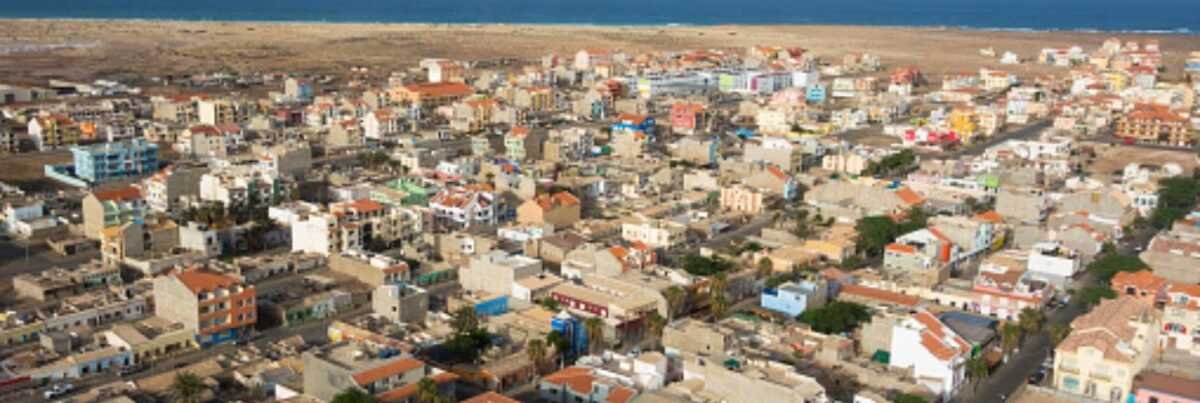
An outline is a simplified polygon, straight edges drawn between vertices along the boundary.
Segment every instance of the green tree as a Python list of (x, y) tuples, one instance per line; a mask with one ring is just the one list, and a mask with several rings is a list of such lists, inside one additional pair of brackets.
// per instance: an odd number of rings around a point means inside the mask
[(452, 327), (456, 334), (468, 334), (478, 329), (479, 325), (479, 319), (474, 309), (469, 306), (463, 306), (454, 311), (451, 323)]
[(1200, 179), (1178, 176), (1163, 179), (1159, 181), (1158, 200), (1157, 206), (1151, 215), (1150, 222), (1155, 228), (1162, 229), (1170, 228), (1173, 223), (1185, 216), (1196, 207), (1197, 200), (1196, 195), (1200, 193)]
[(560, 359), (565, 359), (568, 353), (568, 349), (570, 348), (570, 342), (564, 335), (557, 331), (552, 330), (545, 336), (546, 345), (554, 347), (556, 353)]
[(920, 396), (905, 393), (901, 393), (897, 394), (894, 400), (895, 403), (927, 403), (926, 399)]
[(1049, 334), (1052, 346), (1056, 346), (1062, 342), (1069, 335), (1070, 331), (1070, 327), (1062, 324), (1053, 324), (1049, 329)]
[(1020, 339), (1022, 336), (1022, 329), (1014, 323), (1008, 322), (1003, 325), (1001, 329), (1002, 346), (1006, 355), (1018, 346)]
[(710, 258), (697, 254), (689, 254), (684, 257), (683, 268), (690, 274), (698, 276), (711, 276), (726, 271), (733, 267), (732, 263), (726, 261), (718, 257)]
[(1046, 320), (1044, 312), (1038, 309), (1030, 308), (1023, 308), (1018, 315), (1018, 322), (1024, 334), (1029, 335), (1035, 334), (1041, 330)]
[(858, 240), (857, 249), (869, 256), (876, 256), (882, 253), (884, 247), (895, 240), (900, 234), (898, 225), (890, 218), (885, 216), (870, 216), (860, 219), (856, 224), (856, 230), (858, 234)]
[(1141, 259), (1136, 256), (1130, 255), (1125, 255), (1109, 254), (1101, 257), (1088, 265), (1087, 270), (1093, 274), (1105, 284), (1109, 282), (1113, 276), (1120, 272), (1133, 272), (1142, 270), (1148, 267)]
[(201, 379), (193, 373), (184, 371), (177, 373), (170, 389), (173, 401), (180, 403), (198, 403), (202, 397), (203, 393), (208, 389)]
[(708, 287), (708, 293), (711, 313), (714, 321), (721, 319), (731, 305), (727, 297), (727, 278), (724, 273), (720, 273), (712, 277)]
[(800, 322), (807, 324), (816, 332), (827, 334), (840, 334), (853, 331), (862, 323), (870, 320), (872, 315), (867, 307), (856, 303), (841, 301), (832, 301), (819, 308), (805, 310), (798, 318)]
[(673, 285), (664, 290), (663, 293), (668, 306), (668, 311), (672, 318), (678, 317), (682, 312), (684, 303), (686, 302), (687, 292), (681, 287), (677, 285)]
[(343, 390), (333, 397), (330, 403), (376, 403), (375, 397), (367, 393), (362, 389), (354, 387), (350, 387)]
[(1076, 293), (1076, 296), (1085, 306), (1090, 307), (1097, 305), (1104, 299), (1113, 299), (1117, 297), (1117, 293), (1110, 288), (1105, 286), (1090, 286), (1082, 289)]
[(975, 357), (967, 361), (965, 365), (966, 374), (974, 382), (973, 386), (976, 390), (981, 383), (986, 379), (990, 371), (987, 362), (980, 357)]

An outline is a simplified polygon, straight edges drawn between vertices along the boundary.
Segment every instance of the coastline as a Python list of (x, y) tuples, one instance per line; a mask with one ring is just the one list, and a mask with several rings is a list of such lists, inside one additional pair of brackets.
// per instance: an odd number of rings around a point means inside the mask
[(948, 30), (971, 32), (1066, 33), (1156, 35), (1200, 36), (1200, 31), (1185, 27), (1162, 29), (1110, 29), (1086, 27), (1064, 28), (1004, 27), (958, 25), (906, 25), (805, 22), (787, 23), (699, 23), (687, 22), (612, 24), (593, 22), (449, 22), (423, 21), (373, 21), (339, 20), (273, 19), (208, 19), (162, 18), (58, 17), (47, 18), (29, 17), (10, 17), (0, 16), (0, 22), (103, 22), (126, 23), (210, 23), (292, 25), (321, 25), (414, 26), (481, 27), (485, 26), (542, 27), (649, 28), (755, 27), (828, 27)]

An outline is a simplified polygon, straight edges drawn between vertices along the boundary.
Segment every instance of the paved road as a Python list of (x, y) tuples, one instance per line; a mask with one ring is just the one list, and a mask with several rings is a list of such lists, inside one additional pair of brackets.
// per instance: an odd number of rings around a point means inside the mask
[(736, 239), (744, 239), (748, 236), (754, 234), (773, 223), (775, 220), (772, 214), (763, 214), (755, 217), (749, 222), (728, 232), (722, 233), (700, 243), (699, 246), (713, 248), (718, 248), (726, 246), (732, 241)]
[[(1050, 344), (1048, 332), (1044, 330), (1032, 336), (1027, 337), (1021, 349), (983, 383), (976, 388), (972, 385), (965, 386), (960, 394), (950, 401), (954, 402), (1003, 403), (1021, 386), (1026, 383), (1029, 376), (1036, 372), (1042, 362), (1049, 356)], [(1072, 300), (1068, 306), (1051, 312), (1047, 318), (1046, 329), (1055, 324), (1067, 324), (1087, 311), (1080, 300)], [(1079, 284), (1089, 284), (1093, 279), (1086, 275), (1079, 280)]]
[[(1040, 366), (1049, 355), (1051, 347), (1048, 332), (1044, 330), (1033, 336), (1026, 339), (1026, 343), (1019, 352), (997, 371), (990, 376), (978, 389), (968, 385), (952, 402), (1002, 402), (1013, 394)], [(1068, 306), (1052, 312), (1048, 315), (1045, 330), (1055, 324), (1067, 325), (1077, 317), (1087, 312), (1087, 308), (1082, 305), (1082, 301), (1075, 299)], [(1125, 241), (1118, 243), (1118, 253), (1125, 255), (1137, 254), (1137, 250), (1147, 245), (1156, 232), (1153, 228), (1145, 228), (1134, 231)], [(1093, 284), (1098, 280), (1086, 273), (1075, 284), (1082, 286)]]

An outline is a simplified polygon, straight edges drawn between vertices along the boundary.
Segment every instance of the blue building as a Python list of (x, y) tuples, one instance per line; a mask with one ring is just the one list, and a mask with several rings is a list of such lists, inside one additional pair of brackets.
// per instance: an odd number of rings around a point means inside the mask
[(124, 141), (82, 146), (75, 146), (71, 148), (74, 162), (73, 166), (75, 176), (90, 183), (101, 183), (117, 180), (139, 177), (155, 173), (158, 169), (158, 146), (139, 138)]
[(656, 123), (653, 117), (646, 115), (642, 115), (622, 114), (617, 118), (617, 122), (613, 124), (611, 128), (614, 132), (619, 131), (627, 131), (634, 132), (639, 131), (652, 136), (656, 133)]
[(567, 351), (567, 357), (576, 357), (587, 353), (588, 345), (588, 336), (582, 321), (572, 316), (565, 311), (562, 311), (551, 319), (551, 329), (561, 334), (569, 343)]
[(827, 285), (814, 282), (805, 281), (800, 283), (788, 282), (776, 288), (768, 288), (763, 290), (760, 302), (760, 307), (784, 314), (790, 317), (794, 317), (799, 315), (809, 308), (817, 308), (824, 305), (827, 293)]
[(811, 103), (819, 103), (824, 102), (827, 96), (827, 92), (825, 86), (819, 83), (810, 85), (806, 89), (806, 100)]
[(492, 299), (480, 301), (474, 306), (475, 311), (478, 316), (498, 316), (508, 312), (508, 296), (500, 296)]

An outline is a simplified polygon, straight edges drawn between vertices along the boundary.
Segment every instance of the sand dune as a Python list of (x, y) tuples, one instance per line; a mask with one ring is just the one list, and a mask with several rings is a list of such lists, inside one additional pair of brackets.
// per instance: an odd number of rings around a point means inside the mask
[[(629, 51), (678, 50), (704, 48), (740, 48), (755, 44), (801, 46), (823, 56), (837, 57), (852, 50), (877, 53), (890, 65), (919, 64), (929, 75), (950, 71), (971, 71), (983, 66), (1000, 66), (994, 59), (980, 56), (977, 49), (991, 46), (999, 53), (1010, 50), (1032, 58), (1041, 47), (1079, 45), (1091, 50), (1113, 34), (1066, 32), (992, 32), (926, 28), (811, 26), (598, 27), (594, 26), (264, 23), (130, 21), (0, 20), (0, 47), (23, 49), (0, 56), (0, 75), (7, 81), (43, 83), (46, 78), (90, 79), (98, 77), (163, 75), (231, 69), (245, 72), (278, 71), (344, 72), (349, 66), (368, 66), (380, 72), (410, 68), (422, 57), (445, 57), (468, 60), (499, 58), (534, 59), (551, 52), (570, 54), (581, 48), (611, 48)], [(1168, 67), (1179, 66), (1189, 50), (1200, 50), (1200, 35), (1120, 35), (1126, 39), (1158, 39), (1167, 52)], [(1023, 75), (1054, 71), (1042, 65), (1004, 66)], [(60, 46), (83, 43), (90, 46)]]

